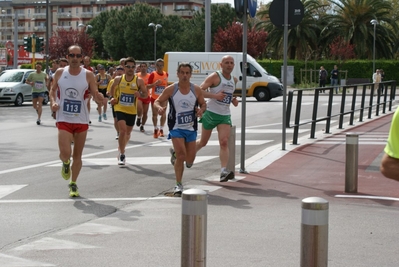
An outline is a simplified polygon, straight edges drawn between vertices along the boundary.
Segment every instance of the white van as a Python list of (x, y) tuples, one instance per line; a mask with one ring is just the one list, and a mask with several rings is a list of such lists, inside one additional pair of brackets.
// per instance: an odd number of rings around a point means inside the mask
[[(243, 53), (235, 52), (166, 52), (164, 56), (165, 71), (169, 73), (169, 83), (177, 82), (177, 68), (180, 63), (187, 62), (193, 67), (191, 82), (200, 85), (208, 75), (220, 69), (220, 63), (223, 56), (230, 55), (234, 58), (235, 66), (232, 75), (238, 78), (238, 81), (234, 95), (241, 96), (242, 88), (242, 65)], [(254, 97), (259, 101), (268, 101), (273, 98), (283, 95), (283, 86), (277, 78), (267, 73), (267, 72), (262, 66), (258, 64), (254, 58), (247, 54), (247, 80), (246, 84), (248, 97)]]

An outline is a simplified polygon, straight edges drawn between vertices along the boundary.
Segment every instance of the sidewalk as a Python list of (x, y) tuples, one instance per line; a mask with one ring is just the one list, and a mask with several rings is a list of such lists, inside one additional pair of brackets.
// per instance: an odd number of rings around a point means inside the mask
[[(397, 248), (399, 233), (398, 221), (399, 215), (399, 183), (383, 177), (378, 168), (390, 126), (392, 113), (335, 134), (314, 140), (302, 137), (300, 146), (288, 145), (287, 152), (280, 149), (269, 150), (263, 155), (248, 161), (249, 174), (236, 173), (237, 180), (221, 184), (216, 181), (192, 180), (185, 188), (194, 188), (198, 186), (221, 189), (209, 192), (208, 199), (206, 267), (283, 267), (300, 266), (301, 202), (304, 198), (316, 196), (329, 200), (329, 266), (390, 267), (399, 266)], [(131, 204), (109, 216), (101, 218), (64, 230), (46, 235), (46, 239), (73, 242), (74, 250), (12, 250), (6, 254), (53, 265), (34, 265), (39, 266), (78, 266), (93, 267), (106, 266), (175, 267), (180, 266), (181, 236), (181, 199), (160, 196)], [(358, 194), (344, 194), (345, 174), (345, 135), (347, 131), (360, 133), (358, 189)], [(103, 204), (91, 202), (83, 212), (93, 212), (92, 208), (101, 208)]]

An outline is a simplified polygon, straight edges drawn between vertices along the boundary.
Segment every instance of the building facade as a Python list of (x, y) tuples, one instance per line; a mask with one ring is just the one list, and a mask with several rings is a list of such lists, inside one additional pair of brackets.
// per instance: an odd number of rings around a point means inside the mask
[[(20, 0), (0, 1), (0, 44), (4, 44), (8, 41), (14, 42), (14, 32), (18, 31), (18, 44), (22, 46), (24, 37), (34, 34), (40, 37), (45, 37), (47, 24), (47, 9), (46, 0), (39, 1), (33, 0)], [(65, 1), (62, 0), (58, 1), (49, 1), (48, 7), (49, 9), (49, 35), (58, 28), (72, 28), (74, 29), (88, 27), (88, 22), (100, 13), (107, 10), (118, 9), (122, 9), (127, 6), (134, 4), (136, 0), (71, 0)], [(165, 15), (179, 15), (188, 18), (192, 17), (195, 11), (200, 11), (204, 4), (204, 0), (172, 0), (168, 1), (160, 0), (147, 0), (141, 1), (160, 9), (161, 13)]]

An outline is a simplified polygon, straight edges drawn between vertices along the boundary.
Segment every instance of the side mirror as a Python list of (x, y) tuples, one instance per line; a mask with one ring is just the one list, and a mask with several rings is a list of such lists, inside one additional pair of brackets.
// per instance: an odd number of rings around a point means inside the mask
[(239, 80), (242, 81), (242, 76), (239, 76)]

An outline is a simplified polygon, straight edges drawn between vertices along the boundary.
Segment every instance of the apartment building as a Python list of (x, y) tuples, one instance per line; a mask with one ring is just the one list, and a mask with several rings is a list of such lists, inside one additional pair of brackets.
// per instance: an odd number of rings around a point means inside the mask
[[(49, 15), (49, 31), (50, 35), (57, 27), (70, 28), (74, 29), (88, 27), (88, 22), (100, 13), (107, 10), (118, 9), (122, 9), (137, 2), (144, 2), (160, 9), (161, 13), (165, 15), (179, 15), (188, 18), (192, 17), (193, 13), (200, 10), (204, 5), (204, 0), (172, 0), (168, 1), (160, 0), (143, 0), (145, 1), (125, 0), (54, 0), (48, 1)], [(30, 35), (34, 33), (38, 36), (45, 37), (47, 24), (47, 18), (46, 13), (47, 9), (46, 0), (0, 0), (0, 44), (4, 44), (8, 41), (14, 41), (14, 31), (17, 30), (18, 34), (18, 45), (23, 44), (23, 37)]]

